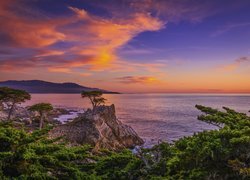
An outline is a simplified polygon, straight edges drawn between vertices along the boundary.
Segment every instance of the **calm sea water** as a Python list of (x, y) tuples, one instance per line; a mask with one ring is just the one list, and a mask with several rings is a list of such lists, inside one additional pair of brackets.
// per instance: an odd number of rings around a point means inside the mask
[[(228, 95), (202, 94), (108, 94), (103, 96), (108, 99), (108, 104), (115, 104), (117, 116), (122, 122), (129, 125), (134, 128), (137, 133), (146, 141), (146, 145), (151, 145), (156, 144), (159, 140), (164, 141), (172, 141), (180, 138), (184, 136), (189, 136), (196, 132), (213, 129), (216, 127), (197, 120), (197, 115), (201, 114), (194, 106), (197, 104), (214, 107), (219, 109), (223, 106), (229, 107), (241, 112), (248, 113), (250, 109), (250, 95), (242, 95), (232, 94)], [(29, 105), (40, 102), (49, 102), (56, 106), (80, 109), (85, 109), (91, 106), (90, 105), (87, 99), (82, 99), (79, 94), (32, 94), (32, 100), (26, 103), (25, 105)]]

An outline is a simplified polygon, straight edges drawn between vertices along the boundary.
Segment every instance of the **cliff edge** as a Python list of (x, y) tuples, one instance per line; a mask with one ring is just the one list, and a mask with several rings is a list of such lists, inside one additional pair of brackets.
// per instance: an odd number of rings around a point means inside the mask
[(62, 136), (72, 145), (91, 144), (94, 148), (96, 150), (103, 148), (111, 150), (120, 150), (124, 148), (131, 148), (137, 145), (142, 145), (144, 142), (130, 126), (124, 124), (117, 119), (115, 112), (115, 105), (109, 106), (101, 106), (97, 107), (93, 110), (88, 110), (83, 114), (72, 121), (66, 124), (60, 125), (56, 127), (50, 131), (50, 137), (54, 138)]

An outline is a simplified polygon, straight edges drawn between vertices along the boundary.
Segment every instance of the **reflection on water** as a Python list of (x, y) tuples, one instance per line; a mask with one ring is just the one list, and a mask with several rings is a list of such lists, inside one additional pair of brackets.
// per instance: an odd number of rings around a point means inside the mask
[[(155, 144), (159, 140), (168, 141), (172, 141), (184, 136), (188, 136), (200, 131), (213, 129), (215, 127), (197, 120), (197, 116), (200, 112), (193, 107), (197, 104), (200, 104), (217, 108), (221, 108), (222, 106), (226, 106), (242, 112), (247, 113), (250, 109), (250, 95), (220, 95), (178, 94), (108, 94), (103, 96), (108, 99), (108, 104), (115, 103), (118, 118), (123, 122), (133, 127), (139, 135), (147, 141), (147, 144)], [(80, 94), (32, 94), (32, 100), (25, 104), (28, 105), (39, 102), (49, 102), (56, 106), (74, 108), (88, 108), (90, 105), (87, 99), (82, 99)]]

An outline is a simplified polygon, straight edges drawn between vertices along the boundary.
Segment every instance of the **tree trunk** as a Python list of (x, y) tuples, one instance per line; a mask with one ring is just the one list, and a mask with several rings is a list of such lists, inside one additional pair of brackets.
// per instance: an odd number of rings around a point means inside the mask
[(40, 120), (39, 129), (41, 130), (43, 128), (44, 124), (44, 117), (43, 113), (40, 113)]
[(3, 111), (4, 110), (4, 106), (2, 101), (0, 101), (0, 111)]
[(95, 103), (93, 106), (93, 110), (97, 107)]
[(94, 111), (95, 105), (94, 100), (90, 98), (90, 99), (92, 106), (92, 107)]
[(14, 102), (11, 106), (11, 108), (9, 110), (7, 120), (9, 121), (11, 119), (11, 115), (13, 111), (15, 104)]

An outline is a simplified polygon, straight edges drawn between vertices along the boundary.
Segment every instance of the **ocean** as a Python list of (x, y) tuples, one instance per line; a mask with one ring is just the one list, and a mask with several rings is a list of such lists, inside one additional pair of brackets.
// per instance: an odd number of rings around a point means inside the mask
[[(216, 129), (216, 127), (201, 121), (197, 120), (197, 116), (201, 113), (194, 106), (198, 104), (220, 109), (225, 106), (250, 115), (248, 111), (250, 110), (250, 94), (105, 94), (104, 97), (108, 100), (106, 104), (115, 104), (117, 116), (119, 120), (126, 124), (131, 126), (138, 134), (141, 137), (146, 141), (145, 145), (150, 146), (154, 145), (161, 141), (165, 141), (172, 142), (182, 137), (194, 135), (193, 133), (202, 131)], [(25, 106), (40, 102), (47, 102), (51, 103), (56, 107), (62, 107), (71, 109), (75, 109), (80, 112), (87, 108), (91, 107), (88, 99), (82, 99), (80, 94), (32, 94), (32, 99), (24, 104)], [(63, 116), (60, 120), (64, 121), (77, 115), (73, 111), (71, 116)]]

